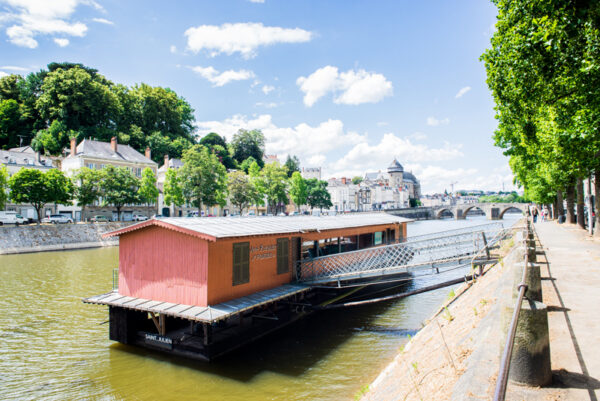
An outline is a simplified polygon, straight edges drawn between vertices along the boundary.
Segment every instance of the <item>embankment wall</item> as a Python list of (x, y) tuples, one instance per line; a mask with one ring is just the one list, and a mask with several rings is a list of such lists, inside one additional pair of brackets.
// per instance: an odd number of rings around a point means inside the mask
[(56, 225), (0, 226), (0, 254), (11, 254), (88, 248), (118, 245), (118, 238), (102, 239), (102, 234), (111, 231), (130, 225), (133, 222), (110, 222), (108, 223), (96, 223), (64, 224)]

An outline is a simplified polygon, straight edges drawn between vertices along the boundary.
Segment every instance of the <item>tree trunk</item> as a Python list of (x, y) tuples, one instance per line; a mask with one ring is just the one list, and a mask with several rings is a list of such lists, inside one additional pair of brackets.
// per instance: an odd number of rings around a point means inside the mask
[(564, 210), (564, 202), (561, 190), (557, 190), (556, 205), (556, 217), (557, 219), (562, 216), (564, 216), (565, 211)]
[(585, 230), (586, 226), (585, 225), (584, 200), (584, 187), (582, 178), (577, 178), (576, 184), (577, 194), (577, 202), (576, 207), (577, 219), (577, 223), (581, 228)]
[(574, 224), (576, 223), (575, 210), (575, 188), (572, 182), (566, 188), (566, 201), (567, 205), (566, 218), (567, 223)]
[(600, 169), (597, 169), (594, 174), (594, 183), (595, 205), (595, 219), (594, 236), (600, 237), (600, 179)]
[(116, 207), (117, 211), (117, 221), (121, 221), (121, 216), (120, 212), (121, 206), (118, 206)]
[(40, 225), (42, 217), (41, 215), (41, 211), (43, 207), (43, 205), (33, 205), (36, 211), (37, 217), (37, 225)]

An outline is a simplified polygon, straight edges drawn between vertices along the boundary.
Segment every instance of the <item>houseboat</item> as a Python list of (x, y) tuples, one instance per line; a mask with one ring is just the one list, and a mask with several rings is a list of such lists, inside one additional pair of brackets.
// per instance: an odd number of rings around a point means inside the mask
[(356, 290), (337, 285), (315, 285), (305, 278), (312, 273), (301, 271), (302, 262), (316, 260), (326, 255), (349, 253), (368, 248), (379, 247), (405, 241), (407, 219), (383, 213), (360, 213), (348, 215), (328, 216), (179, 218), (152, 219), (108, 233), (104, 237), (119, 237), (118, 290), (84, 299), (85, 303), (107, 305), (109, 310), (109, 336), (111, 340), (204, 360), (211, 360), (312, 313), (314, 306), (333, 302)]

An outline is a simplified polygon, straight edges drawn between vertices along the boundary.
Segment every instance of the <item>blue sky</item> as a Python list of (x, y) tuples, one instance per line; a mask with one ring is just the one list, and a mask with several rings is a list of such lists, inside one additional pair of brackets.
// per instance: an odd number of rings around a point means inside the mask
[(284, 159), (287, 154), (299, 155), (302, 167), (322, 166), (324, 177), (352, 176), (387, 168), (394, 156), (420, 179), (424, 194), (450, 189), (450, 183), (458, 181), (454, 188), (500, 190), (513, 188), (507, 161), (491, 138), (496, 125), (491, 96), (485, 82), (485, 70), (478, 58), (489, 44), (497, 11), (488, 0), (454, 1), (399, 1), (239, 0), (232, 1), (0, 0), (0, 75), (36, 71), (53, 61), (79, 62), (97, 69), (111, 81), (131, 85), (142, 82), (172, 88), (194, 107), (199, 136), (214, 130), (230, 139), (239, 128), (262, 129), (267, 139), (267, 152)]

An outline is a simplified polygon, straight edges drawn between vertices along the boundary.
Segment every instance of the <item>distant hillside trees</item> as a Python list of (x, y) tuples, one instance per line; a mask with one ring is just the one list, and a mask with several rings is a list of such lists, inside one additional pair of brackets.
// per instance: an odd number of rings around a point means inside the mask
[(169, 88), (155, 87), (142, 83), (130, 88), (110, 81), (93, 69), (77, 63), (50, 63), (47, 70), (32, 73), (24, 77), (14, 74), (0, 78), (0, 149), (29, 144), (33, 139), (37, 149), (48, 154), (59, 154), (68, 144), (69, 137), (74, 136), (81, 140), (88, 137), (107, 142), (116, 135), (121, 143), (128, 144), (142, 153), (147, 145), (151, 148), (154, 161), (159, 162), (166, 153), (171, 157), (182, 157), (183, 151), (195, 144), (193, 108), (186, 101)]

